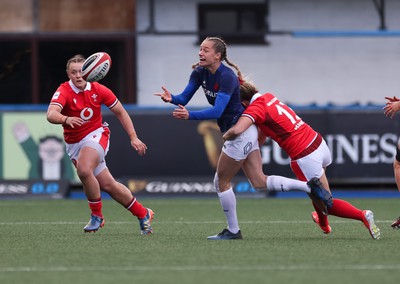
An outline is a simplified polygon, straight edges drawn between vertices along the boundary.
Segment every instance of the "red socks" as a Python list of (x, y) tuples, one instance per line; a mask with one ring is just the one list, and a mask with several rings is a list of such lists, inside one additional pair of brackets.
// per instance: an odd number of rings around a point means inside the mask
[(102, 202), (101, 198), (97, 198), (99, 199), (88, 199), (89, 208), (91, 209), (91, 214), (99, 217), (103, 218), (102, 211)]
[[(333, 199), (333, 205), (329, 210), (329, 214), (334, 216), (362, 221), (363, 221), (363, 215), (362, 210), (359, 209), (352, 205), (346, 201), (339, 199)], [(329, 224), (328, 221), (328, 216), (324, 215), (320, 209), (312, 203), (317, 213), (319, 218), (319, 222), (321, 226), (326, 226)]]
[[(147, 213), (147, 209), (133, 197), (132, 199), (127, 206), (125, 206), (133, 215), (141, 219), (145, 217)], [(91, 214), (99, 217), (103, 218), (102, 209), (102, 202), (101, 198), (97, 198), (99, 199), (88, 199), (88, 203), (91, 210)]]
[(140, 203), (137, 201), (135, 197), (134, 196), (127, 206), (125, 206), (133, 215), (141, 219), (145, 217), (147, 213), (147, 209)]
[(362, 211), (346, 201), (339, 199), (333, 199), (333, 205), (329, 210), (329, 214), (332, 215), (339, 217), (353, 219), (361, 221), (363, 221), (363, 215)]

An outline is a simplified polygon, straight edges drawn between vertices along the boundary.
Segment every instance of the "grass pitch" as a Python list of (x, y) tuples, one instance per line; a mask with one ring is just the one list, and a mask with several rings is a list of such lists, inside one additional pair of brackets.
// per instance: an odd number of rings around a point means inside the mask
[(398, 249), (400, 244), (400, 231), (392, 230), (389, 224), (400, 215), (400, 199), (346, 199), (359, 208), (373, 210), (377, 224), (381, 230), (381, 240), (373, 240), (361, 222), (330, 216), (332, 231), (331, 235), (324, 235), (310, 219), (312, 208), (309, 199), (258, 199), (238, 198), (238, 215), (244, 240), (230, 241), (207, 241), (206, 237), (217, 233), (225, 227), (225, 219), (217, 197), (201, 199), (193, 198), (149, 198), (140, 200), (144, 205), (153, 209), (156, 215), (153, 223), (154, 235), (140, 236), (139, 223), (127, 211), (112, 200), (104, 200), (105, 227), (93, 234), (83, 234), (83, 227), (89, 219), (89, 209), (85, 200), (0, 200), (0, 283), (69, 283), (208, 283), (364, 283), (396, 283), (400, 276), (400, 269)]

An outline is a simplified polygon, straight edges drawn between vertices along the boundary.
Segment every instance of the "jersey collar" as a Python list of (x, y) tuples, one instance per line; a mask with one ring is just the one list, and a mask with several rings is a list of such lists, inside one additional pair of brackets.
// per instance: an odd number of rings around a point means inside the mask
[(262, 96), (260, 93), (256, 93), (256, 95), (255, 93), (250, 101), (250, 105), (252, 103), (258, 98)]
[[(73, 91), (77, 94), (82, 91), (76, 87), (72, 82), (70, 79), (69, 82), (68, 82)], [(91, 83), (89, 82), (88, 81), (84, 90), (85, 91), (90, 91), (91, 89)]]

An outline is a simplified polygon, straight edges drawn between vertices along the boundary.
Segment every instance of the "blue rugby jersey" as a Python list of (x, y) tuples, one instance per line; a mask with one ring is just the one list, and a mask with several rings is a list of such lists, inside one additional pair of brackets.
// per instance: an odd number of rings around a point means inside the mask
[(215, 74), (211, 74), (206, 68), (201, 67), (197, 67), (192, 71), (188, 84), (182, 93), (178, 95), (172, 95), (171, 103), (176, 104), (186, 105), (200, 86), (202, 87), (209, 104), (213, 106), (212, 108), (196, 111), (189, 111), (189, 119), (194, 120), (199, 120), (216, 119), (222, 133), (226, 131), (235, 124), (241, 115), (244, 109), (240, 101), (240, 96), (239, 81), (234, 71), (222, 63)]

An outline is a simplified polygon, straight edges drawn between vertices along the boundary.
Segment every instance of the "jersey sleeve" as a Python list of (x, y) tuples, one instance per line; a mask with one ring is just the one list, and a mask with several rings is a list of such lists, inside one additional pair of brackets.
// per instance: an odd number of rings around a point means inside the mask
[(187, 85), (182, 93), (178, 95), (171, 95), (171, 103), (176, 105), (180, 104), (182, 105), (186, 105), (191, 99), (198, 88), (199, 87), (189, 81), (188, 85)]
[(62, 110), (67, 101), (66, 91), (65, 88), (64, 89), (62, 85), (61, 86), (60, 85), (54, 94), (53, 95), (50, 104), (53, 105), (58, 105)]
[(102, 102), (104, 105), (111, 109), (113, 107), (118, 103), (118, 99), (114, 93), (107, 87), (101, 84), (97, 83), (92, 83), (93, 85), (96, 89), (99, 95), (101, 96)]
[(230, 97), (228, 94), (222, 93), (218, 93), (218, 95), (214, 106), (210, 108), (198, 111), (190, 111), (189, 114), (189, 119), (192, 120), (201, 120), (212, 119), (216, 119), (220, 118), (226, 107), (229, 101)]
[(256, 100), (248, 106), (242, 115), (243, 116), (249, 117), (253, 122), (254, 123), (262, 123), (265, 121), (266, 109), (265, 105), (264, 100), (260, 99), (258, 99)]

